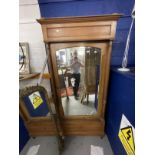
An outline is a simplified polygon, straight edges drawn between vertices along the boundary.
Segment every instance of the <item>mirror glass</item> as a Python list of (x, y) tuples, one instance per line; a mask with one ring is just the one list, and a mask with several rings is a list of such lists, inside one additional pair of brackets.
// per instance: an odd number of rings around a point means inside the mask
[(101, 50), (100, 48), (92, 47), (74, 47), (70, 48), (67, 48), (56, 51), (56, 60), (57, 64), (58, 80), (59, 90), (58, 90), (62, 105), (63, 109), (65, 115), (93, 115), (97, 113), (98, 103), (99, 82), (100, 74), (100, 68)]

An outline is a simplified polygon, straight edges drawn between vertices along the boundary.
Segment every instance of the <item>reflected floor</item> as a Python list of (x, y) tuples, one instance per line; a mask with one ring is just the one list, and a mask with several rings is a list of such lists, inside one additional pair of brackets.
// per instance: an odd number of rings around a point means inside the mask
[(75, 100), (74, 96), (69, 96), (69, 100), (67, 100), (67, 97), (63, 97), (62, 100), (62, 104), (65, 115), (91, 115), (96, 114), (97, 111), (96, 110), (94, 106), (95, 96), (96, 95), (89, 95), (89, 103), (87, 104), (85, 100), (84, 103), (81, 103), (80, 101), (80, 97), (79, 100)]

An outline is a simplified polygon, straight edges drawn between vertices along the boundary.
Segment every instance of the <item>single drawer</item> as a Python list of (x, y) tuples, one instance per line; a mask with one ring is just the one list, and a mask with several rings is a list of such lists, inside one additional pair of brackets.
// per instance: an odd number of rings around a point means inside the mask
[(66, 23), (58, 24), (47, 24), (42, 26), (44, 37), (44, 41), (47, 42), (53, 42), (72, 41), (78, 41), (97, 40), (113, 40), (115, 35), (115, 31), (116, 23), (115, 21), (100, 21), (98, 22), (91, 22), (73, 23), (69, 23), (71, 24)]

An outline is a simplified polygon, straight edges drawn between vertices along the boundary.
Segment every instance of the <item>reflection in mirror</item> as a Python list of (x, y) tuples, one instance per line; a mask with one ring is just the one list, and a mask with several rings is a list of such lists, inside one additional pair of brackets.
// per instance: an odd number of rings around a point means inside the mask
[(98, 103), (98, 94), (100, 71), (99, 73), (100, 67), (101, 50), (100, 48), (92, 47), (73, 47), (71, 48), (67, 48), (56, 51), (57, 66), (59, 83), (59, 94), (61, 97), (61, 101), (65, 115), (92, 115), (97, 113)]

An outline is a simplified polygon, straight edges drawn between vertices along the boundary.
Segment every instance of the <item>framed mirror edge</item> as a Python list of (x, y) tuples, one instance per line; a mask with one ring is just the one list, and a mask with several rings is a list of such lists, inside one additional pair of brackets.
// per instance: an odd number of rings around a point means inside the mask
[[(71, 43), (73, 42), (61, 43), (53, 43), (49, 44), (50, 47), (48, 48), (51, 48), (52, 53), (50, 53), (50, 58), (52, 62), (51, 63), (53, 66), (54, 73), (52, 73), (53, 76), (50, 77), (54, 77), (56, 80), (57, 81), (56, 84), (57, 86), (58, 80), (58, 73), (56, 71), (56, 58), (55, 60), (56, 55), (56, 51), (61, 49), (68, 48), (77, 47), (86, 46), (99, 48), (101, 49), (101, 53), (102, 53), (101, 57), (105, 54), (107, 53), (104, 53), (103, 48), (105, 45), (105, 48), (109, 48), (110, 46), (109, 41), (103, 41), (99, 42), (75, 42)], [(60, 104), (61, 103), (59, 107), (61, 115), (62, 118), (64, 119), (68, 118), (66, 119), (78, 119), (89, 118), (87, 119), (91, 118), (94, 119), (92, 118), (96, 118), (98, 119), (102, 117), (102, 114), (104, 110), (103, 109), (104, 105), (101, 103), (104, 102), (104, 96), (106, 95), (102, 94), (101, 99), (102, 97), (102, 102), (99, 103), (97, 104), (101, 106), (99, 108), (98, 106), (97, 112), (96, 114), (90, 115), (64, 115), (62, 104), (59, 100)], [(107, 79), (103, 76), (104, 78), (100, 78), (100, 80), (102, 79), (102, 81)], [(107, 65), (107, 61), (106, 61), (105, 65), (106, 69), (108, 67)], [(58, 93), (56, 89), (57, 94), (58, 96)], [(107, 81), (103, 81), (105, 82)], [(109, 50), (108, 51), (109, 53)]]
[[(102, 114), (95, 113), (97, 114), (93, 115), (78, 115), (66, 116), (62, 116), (62, 120), (80, 120), (78, 119), (83, 120), (81, 119), (90, 120), (100, 120), (102, 116)], [(45, 116), (32, 117), (26, 112), (25, 114), (25, 111), (21, 110), (21, 107), (20, 110), (21, 116), (25, 121), (26, 123), (39, 121), (43, 120), (41, 121), (45, 120), (43, 121), (48, 121), (52, 122), (50, 121), (54, 122), (53, 121), (50, 116), (43, 117)], [(27, 107), (24, 107), (24, 104), (23, 107), (25, 108)]]

